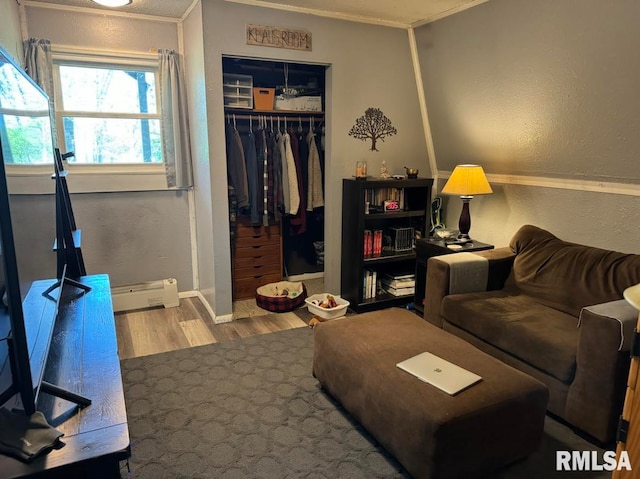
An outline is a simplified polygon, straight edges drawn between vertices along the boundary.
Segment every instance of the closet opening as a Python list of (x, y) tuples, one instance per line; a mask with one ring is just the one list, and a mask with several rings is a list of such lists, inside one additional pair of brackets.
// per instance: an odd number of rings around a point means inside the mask
[(227, 150), (227, 175), (229, 187), (232, 271), (234, 300), (254, 297), (257, 287), (283, 279), (295, 281), (323, 277), (324, 269), (325, 113), (327, 65), (230, 56), (222, 56), (223, 88)]

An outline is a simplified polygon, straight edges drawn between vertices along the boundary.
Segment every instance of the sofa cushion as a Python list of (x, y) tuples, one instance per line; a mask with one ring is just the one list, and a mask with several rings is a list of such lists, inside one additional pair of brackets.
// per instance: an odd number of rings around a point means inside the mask
[(445, 320), (540, 370), (567, 384), (571, 383), (575, 373), (577, 348), (579, 332), (576, 318), (557, 310), (545, 306), (530, 296), (500, 290), (489, 292), (458, 294), (450, 295), (444, 298), (442, 304), (442, 314)]
[(640, 282), (640, 255), (626, 254), (562, 241), (549, 232), (531, 225), (525, 225), (518, 230), (510, 242), (510, 247), (516, 255), (512, 271), (505, 284), (505, 289), (514, 293), (522, 293), (535, 298), (541, 303), (574, 316), (578, 317), (582, 307), (600, 303), (622, 299), (622, 292), (628, 287)]

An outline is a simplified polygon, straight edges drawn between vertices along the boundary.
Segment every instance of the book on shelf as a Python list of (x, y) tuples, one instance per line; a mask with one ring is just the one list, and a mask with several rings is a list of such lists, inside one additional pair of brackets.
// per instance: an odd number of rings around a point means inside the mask
[(370, 230), (366, 229), (365, 231), (364, 229), (364, 258), (371, 258), (373, 255), (373, 232)]
[(385, 273), (384, 278), (391, 281), (391, 280), (400, 281), (415, 281), (415, 273), (403, 272), (398, 272), (396, 273)]
[(364, 232), (364, 258), (380, 257), (382, 253), (383, 234), (382, 230), (370, 230), (366, 229)]
[(370, 203), (371, 206), (382, 207), (385, 201), (392, 200), (398, 201), (399, 206), (399, 210), (404, 210), (405, 204), (405, 192), (404, 188), (379, 188), (375, 189), (365, 189), (365, 201)]
[(398, 296), (413, 295), (415, 294), (415, 288), (413, 287), (401, 288), (393, 288), (385, 285), (384, 289), (386, 292), (394, 296)]
[(368, 269), (365, 268), (363, 278), (363, 299), (371, 299), (376, 297), (377, 289), (377, 271)]
[(381, 256), (382, 252), (382, 243), (383, 231), (379, 229), (380, 230), (375, 230), (373, 233), (373, 257), (377, 257)]
[(384, 276), (381, 280), (382, 285), (392, 288), (399, 289), (407, 288), (411, 288), (415, 287), (415, 279), (408, 279), (396, 280), (390, 279)]

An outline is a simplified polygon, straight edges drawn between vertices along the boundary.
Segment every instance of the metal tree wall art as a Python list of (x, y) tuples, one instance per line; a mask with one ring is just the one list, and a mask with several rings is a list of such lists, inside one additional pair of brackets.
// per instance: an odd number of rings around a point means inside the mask
[(365, 112), (365, 114), (357, 119), (355, 125), (350, 129), (348, 134), (363, 141), (367, 140), (371, 140), (371, 151), (379, 151), (376, 146), (378, 140), (383, 141), (388, 136), (394, 135), (398, 132), (393, 126), (390, 119), (384, 115), (382, 111), (378, 108), (369, 107)]

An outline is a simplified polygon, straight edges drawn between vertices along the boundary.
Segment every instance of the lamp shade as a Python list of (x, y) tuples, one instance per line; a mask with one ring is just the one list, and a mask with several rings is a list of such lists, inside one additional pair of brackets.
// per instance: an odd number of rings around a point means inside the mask
[(119, 7), (124, 6), (129, 4), (133, 1), (131, 0), (91, 0), (94, 2), (104, 6), (111, 7)]
[(636, 285), (629, 287), (624, 290), (623, 295), (627, 302), (640, 311), (640, 284), (636, 284)]
[(466, 164), (461, 165), (457, 165), (441, 192), (443, 194), (462, 196), (472, 196), (476, 195), (489, 194), (493, 193), (482, 167), (478, 165)]

